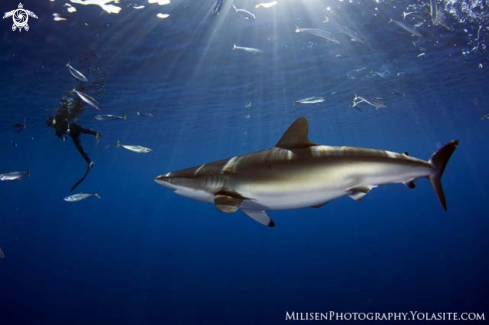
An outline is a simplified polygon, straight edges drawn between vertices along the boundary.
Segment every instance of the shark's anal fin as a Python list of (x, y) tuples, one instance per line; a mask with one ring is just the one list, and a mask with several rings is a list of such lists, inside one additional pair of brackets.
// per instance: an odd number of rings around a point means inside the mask
[(274, 227), (275, 225), (272, 219), (267, 215), (265, 211), (261, 210), (246, 210), (242, 209), (243, 212), (251, 218), (259, 223), (269, 227)]
[(279, 141), (276, 145), (276, 147), (289, 150), (300, 149), (307, 148), (316, 145), (308, 139), (308, 122), (305, 117), (301, 117), (294, 122), (287, 130)]
[(363, 186), (353, 187), (348, 189), (347, 192), (352, 193), (348, 195), (350, 196), (350, 197), (358, 202), (360, 202), (364, 196), (370, 192), (373, 188), (378, 187), (374, 185), (372, 186)]
[(214, 199), (214, 203), (217, 209), (225, 213), (233, 213), (237, 211), (243, 201), (243, 198), (238, 195), (236, 195), (233, 193), (220, 192), (215, 195)]

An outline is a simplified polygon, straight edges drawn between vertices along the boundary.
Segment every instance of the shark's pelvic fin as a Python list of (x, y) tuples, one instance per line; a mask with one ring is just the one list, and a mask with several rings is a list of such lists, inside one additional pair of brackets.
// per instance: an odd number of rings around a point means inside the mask
[(267, 215), (265, 211), (261, 210), (244, 210), (242, 209), (243, 212), (251, 218), (256, 221), (266, 226), (270, 227), (274, 227), (275, 225), (272, 219)]
[(279, 141), (276, 145), (276, 147), (290, 150), (306, 148), (317, 145), (308, 140), (308, 121), (305, 117), (301, 117), (294, 122), (287, 130)]
[(326, 202), (324, 203), (311, 206), (311, 208), (320, 208), (326, 205), (328, 202)]
[(243, 198), (238, 195), (233, 194), (235, 193), (220, 192), (215, 195), (214, 199), (214, 203), (217, 209), (225, 213), (233, 213), (237, 211), (243, 201)]
[(415, 185), (414, 181), (407, 181), (409, 182), (405, 182), (404, 185), (409, 188), (412, 189), (416, 188), (415, 187)]
[(429, 161), (434, 166), (435, 170), (434, 174), (430, 175), (429, 179), (434, 189), (441, 204), (445, 211), (447, 210), (447, 206), (441, 182), (441, 178), (445, 169), (447, 163), (449, 159), (459, 143), (459, 140), (453, 140), (441, 148), (432, 155)]
[(378, 187), (376, 186), (360, 186), (356, 187), (350, 188), (346, 191), (351, 193), (349, 196), (358, 202), (360, 202), (364, 196), (370, 192), (373, 188)]

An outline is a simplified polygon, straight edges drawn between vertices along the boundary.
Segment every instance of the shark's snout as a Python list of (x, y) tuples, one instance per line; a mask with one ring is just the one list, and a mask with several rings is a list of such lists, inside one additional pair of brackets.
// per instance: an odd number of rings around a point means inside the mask
[(160, 185), (167, 187), (172, 187), (171, 183), (172, 179), (173, 178), (169, 176), (169, 173), (168, 173), (164, 175), (160, 175), (154, 178), (154, 181)]

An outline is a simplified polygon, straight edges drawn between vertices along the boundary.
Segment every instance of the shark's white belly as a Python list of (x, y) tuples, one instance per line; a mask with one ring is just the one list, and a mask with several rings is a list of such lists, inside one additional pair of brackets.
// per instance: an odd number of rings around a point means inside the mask
[(233, 188), (238, 194), (249, 199), (242, 202), (242, 208), (247, 209), (279, 210), (294, 209), (320, 205), (343, 196), (352, 194), (351, 188), (383, 185), (409, 182), (421, 177), (427, 176), (432, 172), (431, 168), (425, 165), (419, 165), (407, 166), (400, 164), (377, 162), (356, 162), (347, 164), (336, 164), (328, 166), (309, 166), (300, 171), (295, 167), (292, 171), (285, 167), (280, 170), (266, 172), (240, 180), (239, 178), (234, 181)]

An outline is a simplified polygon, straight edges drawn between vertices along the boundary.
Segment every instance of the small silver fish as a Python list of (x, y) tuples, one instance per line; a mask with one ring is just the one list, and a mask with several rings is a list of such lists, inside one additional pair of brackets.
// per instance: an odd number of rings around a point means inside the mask
[(255, 8), (270, 8), (278, 4), (278, 1), (270, 1), (272, 2), (264, 3), (260, 3), (256, 5), (255, 4)]
[(339, 25), (338, 28), (339, 32), (347, 36), (352, 40), (350, 41), (358, 42), (364, 44), (366, 44), (366, 41), (362, 38), (355, 32), (351, 30), (344, 26)]
[(19, 133), (26, 129), (26, 118), (24, 118), (23, 122), (19, 122), (14, 124), (13, 127), (14, 132)]
[(223, 6), (223, 0), (216, 0), (214, 7), (212, 11), (213, 15), (218, 15), (220, 11), (222, 6)]
[(246, 19), (255, 20), (256, 18), (256, 16), (252, 13), (244, 9), (238, 9), (234, 4), (232, 5), (236, 12), (241, 15)]
[(445, 16), (443, 13), (443, 12), (436, 10), (436, 12), (433, 20), (433, 15), (432, 18), (432, 22), (434, 26), (436, 26), (440, 25), (450, 31), (453, 31), (453, 28), (447, 25)]
[(484, 115), (481, 117), (481, 120), (489, 120), (489, 113)]
[(316, 104), (325, 102), (325, 98), (321, 97), (311, 97), (302, 99), (298, 100), (296, 100), (295, 99), (294, 104)]
[(372, 76), (377, 76), (385, 79), (389, 78), (389, 77), (391, 74), (392, 73), (388, 70), (384, 70), (386, 71), (373, 71), (371, 72)]
[(84, 82), (88, 82), (88, 79), (79, 71), (70, 65), (69, 61), (66, 66), (68, 67), (69, 71), (75, 78)]
[(0, 181), (17, 181), (22, 179), (26, 177), (30, 177), (30, 170), (29, 170), (25, 172), (11, 172), (0, 174)]
[(125, 120), (127, 119), (127, 115), (121, 116), (114, 115), (108, 114), (106, 115), (95, 115), (94, 118), (99, 121), (114, 120)]
[(352, 106), (353, 107), (355, 108), (358, 104), (363, 103), (369, 104), (377, 109), (379, 108), (383, 108), (387, 107), (385, 104), (385, 100), (384, 98), (376, 97), (366, 97), (355, 95)]
[(424, 36), (413, 28), (402, 22), (395, 20), (391, 19), (390, 18), (389, 23), (394, 23), (403, 29), (408, 32), (412, 35), (421, 38)]
[(413, 41), (412, 43), (415, 48), (422, 52), (426, 52), (428, 51), (427, 48), (417, 45), (419, 44)]
[(298, 33), (304, 32), (327, 40), (338, 44), (342, 44), (341, 43), (340, 41), (336, 39), (334, 35), (326, 31), (321, 29), (309, 28), (299, 28), (297, 25), (296, 28), (295, 32)]
[(138, 153), (149, 153), (153, 150), (139, 145), (125, 145), (121, 144), (119, 140), (117, 142), (116, 148), (121, 147), (125, 148), (127, 150)]
[(73, 93), (74, 92), (86, 103), (98, 110), (102, 109), (101, 108), (101, 105), (92, 97), (75, 89), (73, 89)]
[(80, 193), (68, 196), (64, 198), (64, 201), (71, 202), (76, 202), (84, 200), (90, 197), (94, 196), (99, 199), (101, 199), (101, 198), (97, 192), (93, 193)]
[(433, 24), (436, 25), (436, 18), (438, 10), (437, 9), (437, 4), (436, 0), (430, 0), (430, 13), (431, 19)]
[(233, 50), (239, 50), (254, 54), (254, 55), (258, 54), (262, 54), (263, 52), (262, 50), (254, 48), (244, 47), (237, 46), (235, 43), (233, 46)]
[(148, 117), (152, 117), (155, 116), (151, 113), (143, 112), (136, 112), (137, 114), (137, 116)]
[(427, 13), (425, 12), (403, 12), (403, 20), (405, 20), (407, 16), (414, 15), (424, 15)]
[(391, 93), (394, 95), (401, 96), (405, 96), (405, 93), (402, 92), (396, 89), (393, 89)]

